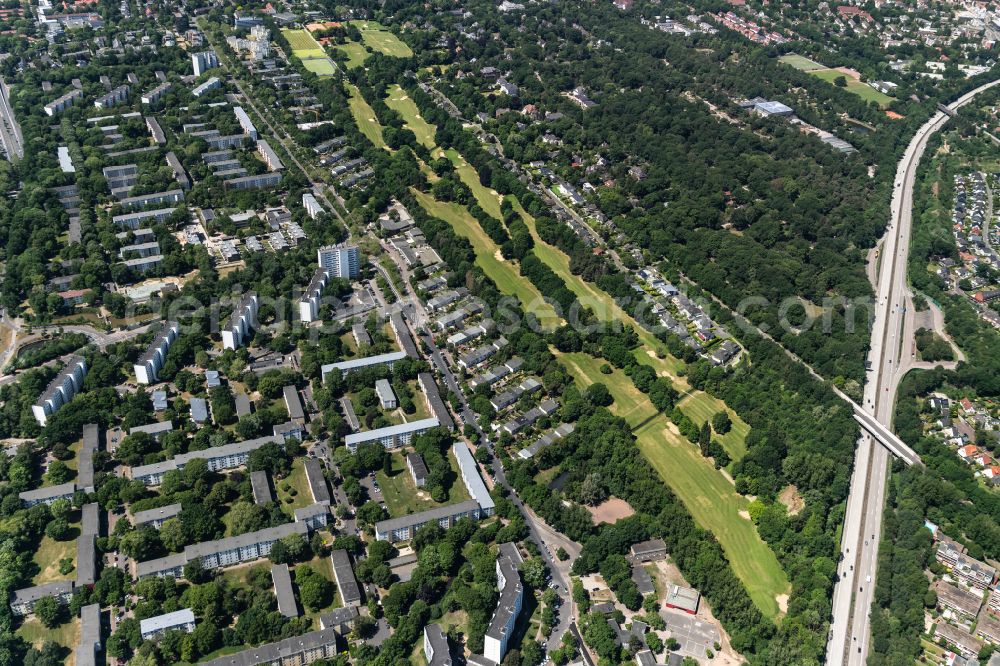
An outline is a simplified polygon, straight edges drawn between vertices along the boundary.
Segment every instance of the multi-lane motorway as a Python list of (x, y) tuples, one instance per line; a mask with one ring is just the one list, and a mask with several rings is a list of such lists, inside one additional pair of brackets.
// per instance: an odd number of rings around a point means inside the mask
[[(845, 518), (841, 548), (842, 558), (838, 567), (839, 580), (834, 591), (831, 627), (827, 655), (827, 664), (862, 665), (866, 663), (870, 644), (870, 616), (876, 579), (876, 568), (890, 452), (865, 433), (859, 440)], [(950, 116), (939, 110), (917, 133), (907, 148), (897, 169), (891, 206), (891, 218), (882, 247), (876, 292), (876, 304), (869, 359), (870, 365), (862, 407), (887, 428), (891, 423), (897, 386), (902, 377), (901, 357), (909, 352), (911, 342), (902, 338), (905, 319), (913, 314), (906, 309), (907, 282), (906, 277), (912, 219), (913, 189), (917, 167), (931, 135), (943, 126)], [(977, 87), (948, 106), (955, 111), (981, 92), (997, 84), (1000, 80)]]
[(15, 118), (9, 99), (9, 89), (5, 81), (0, 77), (0, 140), (9, 160), (19, 159), (23, 157), (23, 142), (20, 128)]

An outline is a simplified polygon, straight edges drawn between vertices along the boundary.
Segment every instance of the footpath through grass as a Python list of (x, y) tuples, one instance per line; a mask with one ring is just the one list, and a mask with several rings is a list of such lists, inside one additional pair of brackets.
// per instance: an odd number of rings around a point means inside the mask
[(701, 527), (713, 533), (724, 549), (736, 574), (742, 581), (754, 603), (764, 614), (773, 619), (781, 613), (779, 598), (789, 593), (790, 583), (775, 554), (761, 538), (746, 513), (748, 500), (737, 493), (731, 482), (712, 466), (710, 460), (701, 456), (696, 446), (687, 441), (664, 415), (658, 412), (646, 396), (636, 389), (628, 377), (616, 369), (608, 376), (599, 371), (604, 362), (582, 353), (559, 354), (559, 359), (582, 389), (596, 382), (606, 384), (615, 401), (610, 410), (626, 420), (633, 429), (640, 449), (664, 481), (681, 500)]

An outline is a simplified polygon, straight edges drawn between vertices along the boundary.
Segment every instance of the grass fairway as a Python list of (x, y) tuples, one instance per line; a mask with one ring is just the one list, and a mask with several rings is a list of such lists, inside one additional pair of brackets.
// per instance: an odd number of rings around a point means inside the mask
[(353, 41), (349, 41), (344, 44), (338, 45), (335, 47), (342, 51), (347, 55), (348, 59), (346, 63), (346, 68), (351, 69), (363, 66), (365, 62), (370, 55), (363, 45)]
[(408, 58), (413, 56), (413, 52), (408, 45), (402, 41), (385, 27), (374, 21), (355, 20), (351, 23), (358, 28), (362, 35), (365, 45), (371, 49), (392, 57)]
[(702, 457), (696, 447), (681, 436), (674, 425), (662, 414), (658, 413), (646, 396), (637, 390), (627, 376), (615, 369), (611, 375), (601, 375), (600, 368), (603, 361), (582, 353), (559, 354), (560, 360), (582, 389), (596, 382), (605, 383), (615, 400), (611, 411), (623, 418), (633, 427), (639, 448), (665, 482), (678, 496), (701, 527), (712, 532), (725, 550), (735, 573), (740, 578), (755, 604), (767, 617), (776, 618), (780, 612), (778, 597), (789, 592), (790, 583), (774, 553), (760, 537), (751, 521), (739, 514), (746, 511), (748, 501), (736, 492), (732, 484), (712, 466), (708, 459)]
[(432, 151), (436, 148), (436, 127), (425, 120), (421, 115), (415, 103), (399, 85), (395, 84), (388, 88), (388, 95), (385, 101), (387, 106), (401, 115), (407, 128), (411, 130), (420, 144)]
[(790, 54), (779, 57), (779, 61), (802, 71), (811, 71), (825, 69), (825, 65), (816, 62), (804, 56), (796, 54)]
[(531, 282), (520, 275), (516, 267), (502, 258), (499, 249), (465, 208), (457, 204), (440, 202), (435, 199), (429, 194), (413, 190), (414, 194), (423, 208), (431, 215), (449, 223), (457, 234), (468, 239), (473, 246), (476, 256), (476, 264), (496, 283), (499, 290), (504, 294), (517, 296), (526, 309), (534, 313), (544, 327), (552, 328), (558, 325), (561, 319), (550, 304), (544, 301), (541, 294)]
[(729, 412), (732, 423), (732, 429), (724, 436), (714, 436), (723, 446), (733, 460), (740, 460), (747, 452), (745, 440), (751, 428), (731, 410), (726, 409), (724, 403), (704, 392), (696, 392), (690, 394), (682, 399), (679, 404), (681, 411), (696, 424), (700, 426), (706, 421), (710, 420), (716, 413), (725, 409)]
[[(569, 268), (569, 257), (558, 248), (544, 242), (538, 234), (534, 218), (521, 207), (520, 203), (514, 200), (513, 205), (525, 221), (535, 241), (534, 252), (538, 258), (563, 279), (582, 304), (591, 308), (599, 318), (605, 321), (620, 321), (631, 325), (637, 332), (642, 345), (635, 353), (638, 362), (653, 367), (659, 374), (670, 376), (677, 390), (688, 395), (680, 402), (681, 411), (699, 425), (719, 411), (727, 411), (733, 423), (731, 431), (718, 439), (733, 460), (740, 460), (746, 453), (745, 439), (750, 427), (720, 400), (706, 393), (691, 388), (679, 373), (685, 364), (667, 353), (658, 339), (641, 326), (603, 290), (572, 273)], [(657, 354), (656, 350), (660, 351), (663, 357)]]
[(374, 111), (364, 98), (357, 87), (352, 84), (346, 84), (350, 94), (349, 105), (351, 112), (360, 131), (375, 145), (381, 148), (388, 149), (382, 135), (382, 127), (378, 120)]
[(844, 73), (835, 69), (822, 69), (808, 72), (812, 75), (824, 80), (831, 84), (835, 85), (834, 82), (836, 78), (843, 76), (847, 82), (846, 90), (860, 97), (867, 102), (874, 102), (885, 108), (895, 99)]

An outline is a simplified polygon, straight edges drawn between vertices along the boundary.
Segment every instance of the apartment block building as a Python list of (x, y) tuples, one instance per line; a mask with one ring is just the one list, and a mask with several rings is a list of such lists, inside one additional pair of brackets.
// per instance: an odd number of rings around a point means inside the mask
[(171, 345), (176, 339), (180, 332), (180, 325), (176, 322), (166, 322), (162, 329), (156, 334), (148, 347), (133, 367), (134, 372), (138, 383), (146, 385), (157, 383), (158, 373), (162, 368)]
[(243, 346), (244, 341), (251, 331), (257, 327), (257, 316), (259, 301), (256, 293), (251, 292), (243, 297), (236, 307), (221, 334), (224, 349), (238, 349)]
[(437, 418), (428, 418), (401, 424), (365, 431), (348, 434), (345, 438), (345, 444), (350, 453), (355, 453), (360, 445), (372, 442), (377, 442), (387, 449), (392, 449), (407, 445), (411, 442), (412, 438), (440, 425)]
[(187, 463), (196, 459), (206, 460), (210, 471), (221, 471), (236, 468), (245, 465), (249, 458), (251, 453), (269, 443), (278, 442), (278, 438), (271, 435), (259, 438), (232, 443), (207, 449), (180, 454), (171, 459), (161, 462), (131, 468), (131, 478), (142, 482), (148, 486), (153, 486), (161, 484), (166, 473), (172, 470), (182, 470)]
[(319, 267), (324, 269), (331, 278), (354, 279), (359, 276), (360, 268), (360, 254), (358, 246), (348, 245), (331, 245), (319, 248), (317, 257)]
[(49, 384), (32, 407), (32, 413), (40, 426), (45, 426), (49, 417), (70, 401), (82, 388), (87, 370), (86, 360), (80, 356), (73, 356)]
[(182, 577), (184, 567), (188, 562), (197, 561), (206, 569), (222, 568), (267, 557), (274, 543), (286, 537), (295, 535), (303, 539), (308, 538), (308, 527), (303, 523), (287, 523), (253, 532), (209, 542), (204, 542), (187, 546), (182, 553), (173, 554), (162, 558), (140, 562), (135, 565), (135, 574), (138, 579), (154, 576), (165, 577)]
[(316, 272), (304, 292), (299, 302), (299, 315), (302, 322), (309, 323), (318, 319), (319, 315), (320, 301), (324, 290), (328, 282), (328, 277), (326, 271), (320, 268)]

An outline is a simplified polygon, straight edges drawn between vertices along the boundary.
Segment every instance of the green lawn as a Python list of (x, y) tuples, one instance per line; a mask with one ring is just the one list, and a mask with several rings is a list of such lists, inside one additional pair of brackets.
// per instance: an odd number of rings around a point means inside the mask
[(802, 71), (809, 71), (825, 69), (825, 65), (816, 62), (804, 56), (796, 54), (790, 54), (779, 57), (779, 61)]
[(409, 46), (402, 41), (385, 27), (374, 21), (355, 20), (351, 22), (361, 32), (365, 45), (374, 51), (378, 51), (388, 56), (404, 58), (413, 57), (413, 52)]
[(309, 71), (321, 76), (332, 76), (336, 73), (336, 69), (334, 63), (329, 57), (324, 56), (322, 57), (316, 57), (300, 58), (305, 68)]
[(886, 107), (895, 99), (835, 69), (822, 69), (808, 72), (811, 74), (833, 85), (836, 78), (843, 76), (847, 82), (846, 90), (860, 97), (866, 101), (874, 101), (882, 107)]
[[(288, 515), (292, 515), (294, 510), (313, 504), (301, 457), (292, 463), (292, 470), (287, 478), (279, 481), (275, 484), (278, 502)], [(283, 488), (286, 483), (291, 487), (287, 493)], [(291, 498), (292, 502), (286, 503), (286, 498)], [(294, 495), (290, 494), (292, 490), (296, 491)]]
[[(376, 478), (382, 491), (382, 495), (388, 508), (390, 516), (397, 517), (433, 508), (440, 505), (431, 498), (429, 493), (416, 487), (405, 461), (405, 452), (391, 453), (392, 464), (391, 473), (387, 475), (382, 471), (376, 471)], [(470, 499), (459, 472), (456, 459), (449, 453), (448, 458), (455, 476), (454, 481), (450, 489), (447, 504), (453, 504)]]
[(347, 69), (351, 69), (363, 66), (365, 62), (370, 55), (363, 45), (353, 41), (348, 41), (343, 44), (337, 45), (336, 48), (344, 52), (348, 57), (346, 64)]
[(319, 51), (320, 55), (324, 54), (323, 48), (312, 36), (307, 30), (301, 29), (296, 30), (290, 29), (281, 29), (282, 34), (286, 39), (297, 57), (308, 57), (299, 54), (312, 51)]
[(40, 649), (45, 642), (52, 641), (72, 651), (76, 649), (79, 640), (80, 622), (78, 618), (73, 618), (53, 629), (46, 628), (37, 617), (26, 618), (15, 633), (28, 643)]
[(349, 105), (351, 112), (360, 131), (376, 146), (387, 149), (382, 134), (383, 129), (376, 116), (374, 111), (364, 98), (356, 86), (348, 83), (347, 88), (350, 94)]
[[(75, 569), (68, 574), (60, 574), (59, 569), (59, 561), (66, 558), (72, 559), (75, 567), (76, 559), (76, 537), (63, 541), (57, 541), (44, 535), (33, 557), (33, 561), (38, 565), (40, 572), (33, 581), (35, 585), (39, 585), (56, 581), (75, 579), (76, 575)], [(72, 526), (78, 534), (79, 524), (74, 522)]]
[(702, 457), (696, 447), (681, 436), (674, 425), (662, 414), (658, 413), (646, 396), (637, 390), (627, 376), (616, 369), (610, 376), (599, 372), (604, 362), (585, 354), (560, 354), (560, 360), (582, 388), (597, 382), (605, 384), (615, 399), (612, 411), (626, 420), (634, 429), (639, 448), (663, 479), (683, 502), (699, 525), (713, 533), (724, 549), (736, 574), (743, 582), (755, 604), (767, 617), (776, 618), (780, 611), (777, 597), (789, 593), (789, 581), (774, 553), (759, 536), (750, 520), (739, 515), (748, 507), (748, 500), (736, 492), (732, 484), (714, 468), (708, 459)]
[(503, 259), (497, 246), (482, 229), (476, 219), (462, 205), (437, 201), (429, 194), (413, 190), (414, 194), (423, 208), (431, 215), (449, 223), (457, 234), (468, 239), (475, 249), (477, 265), (496, 283), (499, 290), (504, 294), (517, 296), (527, 310), (535, 314), (543, 326), (550, 327), (558, 325), (560, 318), (551, 305), (545, 302), (537, 288), (529, 281), (519, 274), (517, 267)]

